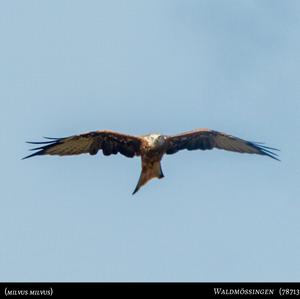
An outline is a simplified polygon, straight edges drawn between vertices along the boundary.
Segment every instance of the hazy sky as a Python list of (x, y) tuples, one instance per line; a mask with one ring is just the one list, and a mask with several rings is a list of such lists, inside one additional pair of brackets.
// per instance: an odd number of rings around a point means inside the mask
[[(300, 17), (300, 1), (252, 0), (206, 1), (202, 0), (52, 1), (0, 1), (0, 91), (1, 107), (0, 114), (1, 153), (0, 281), (300, 281), (300, 276), (300, 161), (299, 157), (300, 103)], [(135, 195), (131, 195), (140, 175), (140, 160), (121, 156), (85, 155), (64, 158), (46, 156), (23, 160), (30, 147), (25, 140), (41, 140), (42, 136), (62, 137), (94, 130), (108, 129), (137, 135), (155, 132), (174, 134), (203, 127), (219, 130), (252, 141), (261, 141), (280, 150), (281, 163), (267, 157), (226, 152), (222, 150), (183, 152), (163, 158), (162, 166), (166, 178), (152, 181)]]

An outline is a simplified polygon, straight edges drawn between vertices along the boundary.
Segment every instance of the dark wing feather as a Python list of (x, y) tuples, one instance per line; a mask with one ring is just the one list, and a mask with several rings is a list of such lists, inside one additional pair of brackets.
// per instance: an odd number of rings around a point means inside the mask
[(27, 143), (40, 145), (39, 147), (33, 148), (36, 152), (22, 159), (24, 159), (38, 155), (58, 155), (62, 156), (67, 155), (75, 155), (87, 153), (94, 155), (100, 150), (102, 150), (104, 155), (108, 155), (120, 153), (127, 157), (132, 157), (140, 155), (140, 151), (141, 139), (138, 137), (132, 136), (110, 131), (96, 131), (64, 138), (46, 138), (50, 141), (38, 142), (29, 142)]
[(251, 142), (223, 133), (207, 129), (199, 129), (194, 131), (188, 132), (173, 136), (167, 136), (168, 147), (166, 153), (169, 154), (173, 154), (179, 151), (184, 149), (191, 150), (198, 150), (196, 149), (206, 150), (216, 148), (235, 152), (244, 153), (265, 155), (277, 160), (279, 160), (276, 153), (273, 152), (278, 150), (277, 149), (264, 146), (260, 143)]

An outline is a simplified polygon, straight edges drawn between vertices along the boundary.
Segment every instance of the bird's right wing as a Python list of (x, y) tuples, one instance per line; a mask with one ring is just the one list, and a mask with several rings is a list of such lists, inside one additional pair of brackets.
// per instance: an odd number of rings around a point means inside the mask
[(62, 156), (69, 155), (75, 155), (87, 153), (94, 155), (100, 150), (102, 150), (104, 155), (108, 155), (120, 153), (127, 157), (140, 156), (140, 148), (142, 140), (140, 137), (131, 136), (111, 131), (96, 131), (63, 138), (47, 138), (49, 141), (39, 142), (27, 142), (31, 144), (38, 144), (40, 147), (33, 148), (36, 152), (22, 159), (24, 159), (38, 155), (58, 155)]

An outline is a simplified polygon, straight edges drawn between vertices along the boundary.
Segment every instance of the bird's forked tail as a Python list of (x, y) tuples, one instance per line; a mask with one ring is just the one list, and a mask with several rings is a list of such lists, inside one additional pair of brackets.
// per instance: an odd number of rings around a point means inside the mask
[(142, 171), (139, 180), (133, 193), (131, 194), (134, 194), (144, 185), (150, 180), (154, 178), (158, 178), (160, 179), (164, 177), (161, 167), (160, 161), (157, 161), (149, 163), (144, 163), (142, 160)]

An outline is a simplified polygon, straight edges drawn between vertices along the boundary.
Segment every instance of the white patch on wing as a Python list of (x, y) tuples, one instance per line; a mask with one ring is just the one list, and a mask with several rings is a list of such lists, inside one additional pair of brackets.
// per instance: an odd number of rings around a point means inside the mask
[(61, 144), (53, 145), (53, 147), (49, 148), (46, 153), (50, 155), (70, 155), (75, 154), (86, 153), (88, 152), (92, 142), (91, 138), (73, 138), (68, 140), (64, 140)]

